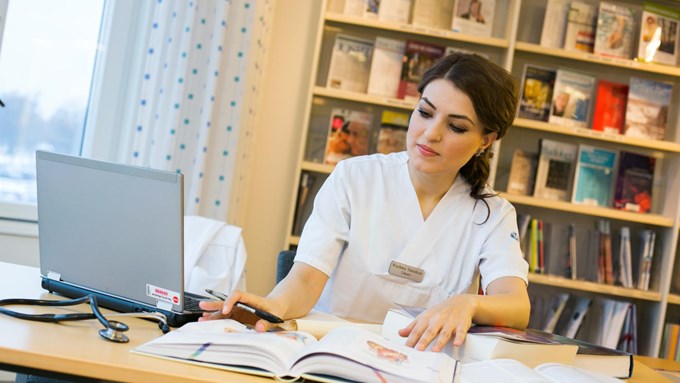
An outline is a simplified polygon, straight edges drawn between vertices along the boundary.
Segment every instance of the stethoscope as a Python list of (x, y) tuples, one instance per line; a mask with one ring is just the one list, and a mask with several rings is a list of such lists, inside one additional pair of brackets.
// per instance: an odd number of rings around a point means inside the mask
[[(123, 333), (129, 330), (129, 326), (122, 322), (114, 320), (109, 320), (100, 312), (95, 295), (88, 295), (79, 298), (64, 300), (51, 300), (29, 299), (13, 298), (0, 300), (0, 308), (0, 313), (16, 318), (20, 319), (43, 322), (54, 323), (70, 321), (97, 319), (106, 328), (99, 330), (99, 335), (103, 338), (110, 341), (118, 343), (126, 343), (130, 339)], [(40, 314), (30, 314), (9, 310), (1, 306), (14, 305), (45, 306), (70, 306), (89, 302), (91, 307), (92, 313), (81, 313), (59, 314), (50, 313)], [(109, 314), (108, 317), (136, 317), (156, 320), (161, 331), (165, 333), (170, 331), (165, 314), (154, 312), (141, 312), (139, 313), (127, 313)]]

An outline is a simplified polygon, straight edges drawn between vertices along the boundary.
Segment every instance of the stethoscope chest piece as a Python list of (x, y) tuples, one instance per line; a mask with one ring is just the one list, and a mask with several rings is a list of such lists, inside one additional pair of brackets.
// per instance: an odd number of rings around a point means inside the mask
[(110, 320), (108, 322), (110, 326), (100, 330), (99, 335), (105, 339), (111, 341), (118, 343), (125, 343), (129, 342), (129, 339), (123, 332), (128, 330), (129, 328), (127, 325), (121, 322)]

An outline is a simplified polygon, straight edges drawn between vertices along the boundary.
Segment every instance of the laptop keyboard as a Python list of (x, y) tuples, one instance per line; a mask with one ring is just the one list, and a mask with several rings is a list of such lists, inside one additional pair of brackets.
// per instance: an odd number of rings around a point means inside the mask
[(199, 295), (193, 295), (189, 293), (184, 293), (184, 310), (190, 312), (204, 312), (204, 310), (199, 307), (199, 302), (208, 298), (197, 296)]

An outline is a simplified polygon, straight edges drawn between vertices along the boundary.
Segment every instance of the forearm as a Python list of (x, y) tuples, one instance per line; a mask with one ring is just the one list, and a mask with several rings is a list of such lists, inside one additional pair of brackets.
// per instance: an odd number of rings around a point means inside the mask
[(472, 320), (475, 324), (495, 326), (511, 327), (518, 329), (523, 329), (527, 327), (530, 314), (530, 303), (526, 292), (512, 292), (489, 295), (472, 295), (468, 297), (474, 300), (474, 312)]
[(277, 307), (281, 315), (284, 319), (288, 319), (301, 317), (307, 314), (314, 306), (318, 300), (328, 279), (327, 275), (315, 268), (304, 263), (296, 262), (289, 273), (272, 291), (267, 298), (271, 299)]

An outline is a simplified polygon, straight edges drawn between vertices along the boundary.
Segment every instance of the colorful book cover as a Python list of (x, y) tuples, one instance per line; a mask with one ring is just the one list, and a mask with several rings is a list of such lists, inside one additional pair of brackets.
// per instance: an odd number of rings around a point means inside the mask
[(627, 84), (616, 83), (604, 80), (599, 80), (597, 87), (597, 92), (593, 117), (592, 129), (606, 133), (610, 133), (621, 134), (624, 129), (626, 109), (629, 88)]
[(379, 153), (387, 154), (406, 150), (406, 137), (410, 115), (406, 113), (402, 113), (385, 110), (382, 114), (377, 146), (376, 151)]
[(615, 169), (618, 152), (617, 151), (581, 144), (579, 148), (578, 158), (576, 166), (573, 197), (572, 198), (573, 203), (595, 206), (607, 207), (611, 206), (611, 201), (615, 178)]
[(528, 64), (526, 64), (523, 73), (518, 116), (524, 118), (542, 121), (548, 121), (554, 86), (555, 86), (556, 70)]
[(324, 162), (328, 164), (335, 164), (341, 160), (351, 157), (368, 154), (371, 134), (371, 129), (373, 122), (373, 114), (349, 109), (334, 108), (332, 109), (325, 154)]
[(655, 158), (643, 155), (625, 151), (621, 151), (619, 160), (614, 197), (614, 207), (618, 209), (644, 213), (649, 212), (652, 204), (652, 195), (655, 164)]
[(570, 5), (565, 36), (564, 49), (566, 50), (587, 52), (592, 53), (594, 49), (595, 35), (598, 11), (596, 6), (588, 3), (577, 1), (572, 1)]
[(366, 93), (368, 84), (373, 47), (374, 41), (353, 36), (339, 34), (336, 37), (331, 56), (331, 60), (328, 73), (327, 86), (329, 88), (349, 91), (361, 93)]
[(399, 86), (397, 98), (409, 101), (416, 102), (421, 98), (417, 88), (426, 70), (430, 68), (438, 59), (442, 57), (445, 49), (443, 46), (415, 41), (411, 40), (407, 40), (402, 63), (401, 80)]
[(458, 0), (451, 27), (454, 32), (458, 32), (481, 36), (490, 37), (492, 33), (494, 18), (495, 0)]
[(556, 76), (550, 115), (549, 122), (564, 126), (582, 128), (586, 128), (595, 87), (595, 77), (591, 75), (566, 69), (558, 69)]
[(639, 60), (665, 64), (676, 65), (678, 61), (678, 40), (680, 40), (680, 8), (672, 8), (650, 3), (644, 3), (640, 28), (638, 49), (637, 56)]
[(601, 2), (599, 8), (594, 49), (594, 53), (609, 56), (629, 59), (633, 57), (634, 51), (634, 39), (636, 28), (635, 22), (636, 18), (635, 14), (632, 8), (620, 4), (616, 4), (605, 2)]
[(369, 78), (367, 93), (377, 95), (394, 98), (397, 97), (399, 86), (402, 67), (402, 62), (405, 46), (405, 41), (395, 39), (391, 39), (378, 36), (375, 41)]
[(540, 145), (540, 151), (534, 190), (534, 197), (563, 201), (569, 201), (572, 189), (574, 166), (576, 159), (578, 148), (575, 144), (560, 142), (546, 139), (542, 139)]
[(672, 92), (672, 84), (636, 77), (631, 77), (629, 84), (629, 93), (626, 108), (624, 135), (637, 138), (641, 138), (653, 140), (664, 140)]

